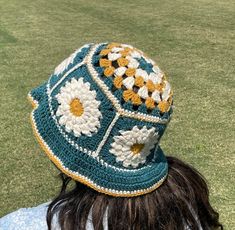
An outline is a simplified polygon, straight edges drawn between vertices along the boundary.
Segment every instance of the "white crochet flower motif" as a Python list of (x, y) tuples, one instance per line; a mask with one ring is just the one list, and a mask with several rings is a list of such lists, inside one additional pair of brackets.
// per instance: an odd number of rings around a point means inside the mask
[(147, 156), (149, 155), (151, 150), (155, 147), (158, 142), (159, 136), (158, 131), (157, 133), (154, 127), (153, 127), (149, 129), (145, 126), (144, 125), (141, 129), (136, 126), (135, 126), (131, 129), (133, 130), (124, 131), (122, 130), (120, 131), (121, 135), (117, 136), (114, 137), (114, 141), (111, 145), (112, 148), (111, 148), (110, 152), (116, 156), (116, 161), (118, 162), (122, 162), (123, 166), (126, 167), (132, 166), (131, 167), (135, 168), (139, 166), (139, 164), (144, 164), (146, 161)]
[(92, 136), (92, 133), (96, 133), (100, 125), (100, 120), (102, 115), (99, 109), (100, 102), (96, 98), (96, 91), (90, 89), (90, 82), (84, 82), (83, 78), (76, 79), (72, 78), (71, 82), (66, 82), (65, 86), (61, 87), (60, 92), (56, 96), (59, 104), (58, 108), (56, 112), (56, 116), (60, 116), (58, 121), (60, 125), (64, 125), (67, 132), (73, 132), (76, 137), (78, 137), (82, 134), (89, 136)]

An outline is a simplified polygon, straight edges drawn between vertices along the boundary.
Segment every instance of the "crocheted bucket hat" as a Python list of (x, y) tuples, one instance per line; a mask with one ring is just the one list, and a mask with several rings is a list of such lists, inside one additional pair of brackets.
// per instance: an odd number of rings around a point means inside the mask
[(50, 77), (48, 81), (31, 91), (28, 96), (34, 108), (31, 114), (31, 121), (35, 136), (48, 156), (61, 171), (72, 178), (100, 192), (114, 196), (130, 197), (149, 193), (161, 185), (167, 176), (168, 166), (165, 156), (159, 145), (159, 141), (163, 134), (172, 114), (172, 91), (164, 73), (159, 68), (154, 61), (144, 55), (143, 52), (129, 45), (114, 43), (103, 43), (101, 44), (87, 44), (77, 50), (61, 63)]

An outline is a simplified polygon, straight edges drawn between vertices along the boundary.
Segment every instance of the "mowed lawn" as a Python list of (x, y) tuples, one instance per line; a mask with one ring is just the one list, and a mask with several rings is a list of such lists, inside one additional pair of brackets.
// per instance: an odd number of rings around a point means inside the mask
[(175, 108), (172, 120), (160, 144), (167, 154), (176, 156), (188, 162), (197, 168), (207, 178), (211, 194), (210, 198), (213, 205), (220, 213), (221, 221), (228, 230), (235, 228), (235, 191), (234, 187), (235, 167), (235, 128), (234, 124), (235, 84), (234, 76), (235, 36), (235, 5), (233, 0), (188, 0), (161, 0), (109, 1), (65, 0), (61, 1), (51, 0), (0, 0), (0, 179), (0, 217), (21, 207), (34, 206), (49, 200), (57, 193), (60, 186), (57, 176), (58, 172), (43, 153), (33, 136), (29, 120), (29, 114), (32, 109), (26, 98), (28, 91), (45, 81), (59, 63), (77, 48), (86, 43), (93, 42), (114, 41), (132, 44), (136, 47), (143, 50), (159, 64), (160, 68), (166, 72), (174, 90), (174, 100)]

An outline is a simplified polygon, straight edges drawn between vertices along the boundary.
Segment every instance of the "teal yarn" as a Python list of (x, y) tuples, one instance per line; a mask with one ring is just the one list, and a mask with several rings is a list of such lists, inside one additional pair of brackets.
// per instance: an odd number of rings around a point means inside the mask
[(50, 77), (47, 82), (29, 92), (28, 97), (32, 103), (34, 108), (31, 114), (31, 120), (34, 134), (47, 155), (62, 172), (76, 180), (102, 193), (114, 196), (130, 197), (148, 193), (158, 188), (163, 182), (167, 176), (168, 166), (165, 156), (159, 145), (160, 140), (169, 122), (172, 113), (173, 93), (164, 73), (160, 70), (156, 63), (144, 55), (143, 52), (129, 45), (117, 43), (103, 43), (101, 44), (87, 44), (77, 50), (61, 63)]

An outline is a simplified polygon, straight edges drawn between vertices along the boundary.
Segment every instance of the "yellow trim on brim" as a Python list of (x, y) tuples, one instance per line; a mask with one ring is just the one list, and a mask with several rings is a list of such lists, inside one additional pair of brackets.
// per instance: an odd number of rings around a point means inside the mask
[(123, 193), (127, 191), (119, 192), (117, 190), (117, 193), (112, 192), (108, 189), (103, 188), (99, 188), (92, 182), (86, 180), (81, 176), (73, 173), (64, 167), (62, 164), (49, 148), (48, 148), (40, 134), (37, 130), (36, 124), (33, 117), (34, 113), (38, 106), (34, 101), (31, 95), (29, 93), (28, 98), (33, 107), (33, 110), (30, 115), (30, 121), (32, 126), (33, 132), (35, 137), (42, 149), (53, 163), (57, 166), (59, 170), (60, 170), (65, 174), (73, 179), (73, 180), (78, 181), (99, 192), (108, 195), (116, 197), (133, 197), (143, 195), (151, 192), (157, 189), (165, 180), (167, 176), (167, 175), (163, 177), (163, 178), (150, 188), (148, 189), (142, 189), (146, 191), (139, 191), (127, 193)]
[[(38, 106), (38, 102), (35, 100), (34, 99), (30, 93), (27, 95), (28, 102), (29, 101), (33, 108), (34, 109), (36, 109)], [(35, 101), (36, 101), (36, 102), (35, 103)]]

